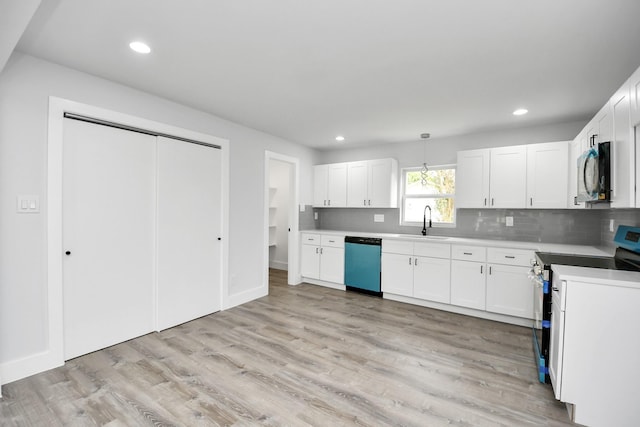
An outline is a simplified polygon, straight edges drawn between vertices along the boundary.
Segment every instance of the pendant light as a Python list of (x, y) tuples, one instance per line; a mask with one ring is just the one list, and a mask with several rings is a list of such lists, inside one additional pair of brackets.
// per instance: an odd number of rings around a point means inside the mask
[(426, 162), (426, 140), (430, 137), (430, 133), (423, 133), (419, 136), (424, 140), (425, 140), (424, 145), (424, 155), (423, 159), (424, 161), (423, 166), (420, 173), (421, 177), (421, 184), (424, 188), (427, 184), (428, 172), (428, 168)]

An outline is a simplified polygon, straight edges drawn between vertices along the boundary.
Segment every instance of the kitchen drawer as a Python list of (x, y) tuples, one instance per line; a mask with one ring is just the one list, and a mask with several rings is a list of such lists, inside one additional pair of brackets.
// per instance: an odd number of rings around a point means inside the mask
[(301, 236), (301, 242), (302, 244), (315, 245), (320, 245), (321, 240), (321, 236), (320, 234), (310, 233), (302, 233)]
[(413, 255), (414, 243), (412, 242), (397, 240), (388, 240), (382, 239), (382, 253), (393, 253), (400, 254)]
[(428, 243), (420, 242), (415, 242), (414, 247), (414, 255), (435, 258), (442, 258), (449, 259), (451, 254), (451, 244)]
[(472, 246), (452, 245), (452, 250), (451, 248), (452, 256), (451, 254), (452, 259), (482, 262), (486, 262), (486, 247)]
[(344, 248), (344, 236), (326, 235), (321, 235), (321, 246), (326, 247), (331, 247)]
[(505, 248), (495, 248), (491, 247), (487, 249), (487, 262), (491, 263), (507, 265), (522, 266), (528, 267), (531, 266), (532, 262), (535, 258), (535, 250)]

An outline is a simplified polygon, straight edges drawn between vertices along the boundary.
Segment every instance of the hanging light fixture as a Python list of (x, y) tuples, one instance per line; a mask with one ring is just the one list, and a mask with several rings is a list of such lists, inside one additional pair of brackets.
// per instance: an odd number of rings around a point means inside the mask
[(421, 184), (424, 188), (427, 184), (428, 172), (428, 168), (426, 162), (426, 140), (430, 137), (430, 133), (423, 133), (419, 136), (424, 140), (425, 140), (424, 145), (424, 149), (423, 166), (420, 173), (421, 175)]

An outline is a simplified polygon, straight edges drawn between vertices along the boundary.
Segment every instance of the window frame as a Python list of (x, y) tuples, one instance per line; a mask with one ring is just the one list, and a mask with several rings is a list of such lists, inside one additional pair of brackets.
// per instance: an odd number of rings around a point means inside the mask
[[(445, 228), (451, 228), (456, 227), (457, 212), (455, 208), (455, 192), (452, 194), (431, 194), (409, 195), (406, 194), (406, 176), (408, 172), (413, 172), (422, 170), (422, 166), (417, 166), (415, 167), (409, 167), (401, 168), (400, 175), (401, 180), (400, 191), (400, 211), (399, 220), (401, 226), (410, 226), (414, 227), (423, 225), (422, 221), (405, 221), (404, 216), (405, 202), (407, 197), (415, 199), (421, 199), (451, 198), (454, 202), (453, 219), (452, 223), (432, 221), (432, 227)], [(443, 165), (435, 165), (431, 166), (427, 165), (428, 170), (454, 169), (457, 177), (457, 164), (445, 164)]]

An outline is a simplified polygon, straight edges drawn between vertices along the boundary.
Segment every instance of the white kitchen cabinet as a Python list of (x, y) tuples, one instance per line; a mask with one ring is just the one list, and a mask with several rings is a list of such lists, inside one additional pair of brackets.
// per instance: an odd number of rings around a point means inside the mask
[(397, 191), (398, 165), (396, 160), (391, 158), (353, 162), (349, 162), (347, 166), (347, 207), (393, 208), (397, 207)]
[(562, 275), (558, 275), (558, 281), (554, 275), (554, 285), (566, 291), (563, 297), (554, 300), (552, 318), (550, 372), (555, 395), (559, 400), (572, 404), (572, 421), (583, 425), (606, 426), (636, 426), (640, 417), (640, 408), (638, 404), (637, 385), (640, 380), (640, 365), (638, 361), (640, 342), (636, 338), (640, 333), (640, 289), (635, 282), (616, 282), (608, 279), (602, 283), (591, 283), (585, 276), (584, 281), (577, 278), (563, 280)]
[(494, 264), (488, 264), (488, 273), (486, 287), (486, 310), (492, 312), (530, 319), (533, 319), (533, 312), (534, 292), (532, 282), (528, 278), (529, 267)]
[(318, 165), (314, 166), (314, 207), (345, 207), (347, 203), (347, 163), (334, 163), (336, 164)]
[(554, 208), (563, 209), (567, 207), (566, 196), (568, 192), (569, 173), (567, 169), (569, 150), (569, 142), (562, 141), (528, 145), (526, 156), (526, 168), (527, 174), (526, 183), (527, 193), (526, 202), (528, 208)]
[(586, 130), (582, 130), (570, 144), (568, 164), (568, 189), (567, 206), (571, 209), (582, 209), (586, 207), (584, 202), (578, 202), (577, 195), (578, 171), (578, 158), (586, 149), (588, 145), (586, 141)]
[(482, 247), (456, 245), (452, 245), (451, 278), (451, 293), (450, 302), (455, 305), (482, 310), (486, 309), (486, 248)]
[[(413, 255), (409, 254), (387, 253), (383, 252), (381, 260), (381, 289), (383, 293), (390, 293), (405, 296), (413, 296)], [(383, 244), (384, 247), (384, 239)]]
[(491, 149), (480, 149), (476, 150), (461, 151), (457, 153), (456, 182), (456, 208), (483, 208), (488, 207), (489, 199), (490, 155)]
[(344, 284), (344, 238), (340, 236), (323, 235), (312, 233), (301, 233), (301, 275), (306, 278), (317, 279), (338, 284)]
[[(526, 208), (527, 188), (527, 146), (521, 145), (488, 149), (462, 151), (457, 153), (456, 186), (456, 208)], [(566, 163), (561, 173), (566, 174)]]
[(585, 127), (586, 131), (586, 137), (589, 144), (611, 141), (613, 136), (613, 124), (611, 108), (611, 103), (607, 102)]
[(444, 244), (421, 242), (409, 242), (389, 240), (383, 240), (382, 253), (382, 291), (398, 295), (445, 303), (449, 303), (450, 295), (450, 244)]
[(630, 130), (636, 134), (634, 142), (632, 139), (632, 145), (635, 150), (635, 167), (636, 165), (635, 187), (637, 190), (635, 196), (635, 206), (640, 208), (640, 172), (637, 171), (640, 169), (640, 135), (638, 135), (640, 124), (640, 69), (639, 67), (629, 80), (630, 96)]
[(634, 130), (631, 123), (630, 83), (626, 82), (614, 95), (610, 100), (613, 123), (613, 136), (611, 140), (611, 187), (612, 191), (611, 198), (611, 208), (627, 208), (635, 206), (635, 151)]
[(446, 258), (414, 257), (413, 297), (443, 303), (450, 304), (451, 259)]
[(511, 146), (491, 149), (490, 164), (490, 201), (489, 206), (493, 208), (526, 208), (526, 191), (527, 185), (526, 162), (527, 150), (526, 146)]

